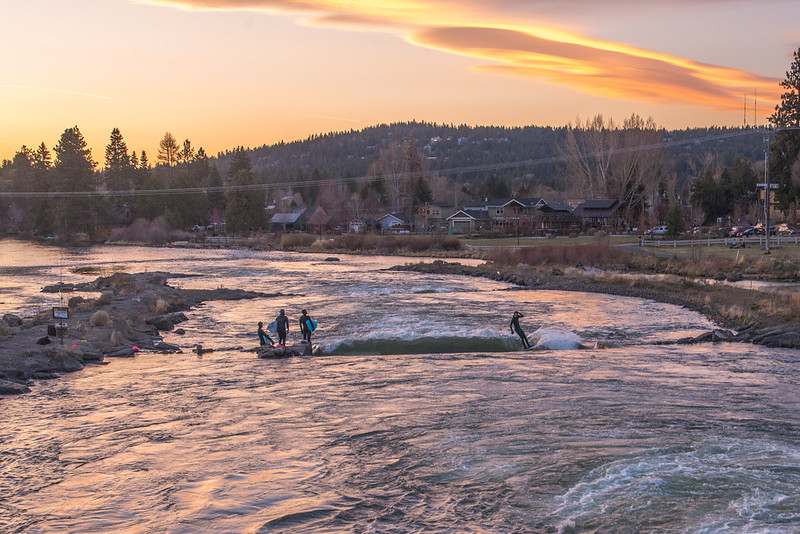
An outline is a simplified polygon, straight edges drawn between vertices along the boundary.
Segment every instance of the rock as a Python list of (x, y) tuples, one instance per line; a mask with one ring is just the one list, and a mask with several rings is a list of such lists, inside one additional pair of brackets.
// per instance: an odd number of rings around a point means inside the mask
[(186, 331), (182, 328), (177, 328), (179, 329), (175, 329), (174, 333), (178, 335), (185, 335)]
[(46, 293), (72, 292), (74, 291), (76, 285), (69, 283), (65, 283), (59, 282), (59, 283), (43, 287), (41, 292)]
[(73, 296), (75, 297), (71, 297), (68, 301), (68, 306), (71, 310), (72, 309), (76, 308), (79, 304), (83, 303), (85, 300), (82, 296)]
[(182, 322), (184, 322), (188, 320), (187, 316), (182, 312), (175, 312), (173, 313), (172, 313), (167, 316), (170, 321), (174, 324), (178, 324)]
[(98, 362), (104, 359), (103, 353), (98, 349), (87, 347), (81, 350), (81, 356), (84, 362)]
[(727, 330), (715, 329), (717, 330), (712, 331), (712, 342), (727, 341), (731, 341), (733, 337), (733, 333)]
[(15, 382), (0, 379), (0, 395), (13, 395), (26, 393), (30, 392), (30, 388), (27, 385)]
[(23, 322), (19, 316), (12, 314), (4, 314), (2, 318), (5, 323), (10, 327), (22, 326)]
[(160, 315), (146, 319), (146, 323), (154, 326), (157, 330), (162, 331), (169, 331), (173, 330), (174, 326), (173, 322), (169, 318), (168, 316)]
[(179, 346), (165, 342), (162, 341), (154, 343), (153, 351), (164, 354), (183, 353)]
[(113, 358), (124, 358), (131, 357), (135, 356), (136, 352), (131, 348), (127, 348), (118, 350), (106, 354), (106, 357)]
[(784, 333), (768, 336), (761, 341), (761, 344), (768, 347), (774, 347), (789, 348), (800, 347), (800, 335), (796, 332), (788, 332)]
[(713, 279), (716, 281), (723, 281), (726, 279), (726, 275), (722, 272), (718, 272), (718, 273), (714, 275)]
[(324, 261), (329, 262), (336, 262), (341, 260), (337, 257), (328, 257), (327, 259), (326, 257)]
[(554, 267), (551, 272), (553, 276), (563, 276), (564, 272), (560, 269)]

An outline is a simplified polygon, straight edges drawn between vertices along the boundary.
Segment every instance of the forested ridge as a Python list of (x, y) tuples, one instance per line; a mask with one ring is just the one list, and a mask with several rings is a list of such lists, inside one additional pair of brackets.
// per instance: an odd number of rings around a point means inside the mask
[[(514, 188), (523, 182), (540, 184), (562, 192), (566, 187), (564, 159), (568, 157), (565, 147), (568, 127), (530, 126), (519, 127), (448, 125), (424, 122), (405, 122), (372, 126), (364, 129), (315, 135), (305, 140), (248, 148), (255, 175), (265, 183), (286, 183), (310, 178), (315, 171), (328, 178), (361, 177), (370, 175), (370, 167), (380, 156), (380, 151), (394, 142), (401, 144), (412, 139), (425, 156), (428, 172), (449, 173), (453, 170), (467, 169), (454, 175), (457, 181), (477, 186), (490, 174), (506, 182)], [(659, 129), (659, 135), (670, 155), (676, 172), (682, 181), (691, 180), (708, 161), (724, 168), (740, 157), (755, 162), (764, 158), (764, 139), (755, 128), (708, 127), (679, 130)], [(229, 163), (232, 151), (217, 154), (216, 160), (223, 174)], [(696, 143), (682, 144), (693, 139)], [(476, 166), (482, 169), (469, 170)]]

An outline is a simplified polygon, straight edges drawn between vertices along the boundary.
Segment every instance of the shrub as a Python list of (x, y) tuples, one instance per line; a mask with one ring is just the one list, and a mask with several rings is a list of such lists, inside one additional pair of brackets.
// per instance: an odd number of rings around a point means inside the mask
[(281, 247), (284, 248), (311, 247), (317, 239), (317, 235), (305, 234), (284, 234), (281, 239)]
[(100, 296), (95, 301), (96, 306), (102, 306), (110, 304), (114, 300), (114, 296), (113, 292), (102, 292)]
[(89, 322), (91, 326), (97, 327), (102, 326), (107, 326), (110, 321), (110, 316), (106, 311), (102, 310), (97, 310), (91, 317)]

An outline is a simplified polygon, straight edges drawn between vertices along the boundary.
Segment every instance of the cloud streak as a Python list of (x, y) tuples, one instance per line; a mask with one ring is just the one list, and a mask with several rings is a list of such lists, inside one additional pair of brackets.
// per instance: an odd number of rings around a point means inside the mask
[[(775, 102), (779, 99), (779, 80), (736, 69), (706, 64), (613, 42), (597, 40), (524, 21), (530, 17), (531, 3), (509, 0), (495, 4), (481, 0), (454, 2), (446, 0), (389, 0), (383, 1), (341, 0), (137, 0), (142, 3), (196, 10), (251, 10), (303, 15), (309, 22), (337, 26), (362, 27), (399, 34), (409, 42), (415, 45), (473, 58), (480, 61), (474, 68), (485, 73), (510, 76), (521, 76), (564, 86), (597, 96), (659, 104), (689, 104), (717, 110), (730, 110), (740, 107), (742, 95), (755, 90), (762, 99)], [(545, 1), (537, 4), (544, 8), (555, 6)], [(519, 20), (512, 20), (515, 9)]]

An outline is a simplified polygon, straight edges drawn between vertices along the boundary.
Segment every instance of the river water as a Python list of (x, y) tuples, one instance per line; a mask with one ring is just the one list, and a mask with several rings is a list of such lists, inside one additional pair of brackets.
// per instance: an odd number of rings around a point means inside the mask
[[(240, 288), (285, 296), (233, 302), (208, 302), (188, 312), (184, 335), (166, 334), (164, 339), (185, 348), (181, 355), (142, 354), (35, 384), (30, 394), (0, 399), (0, 531), (40, 533), (353, 532), (357, 533), (610, 532), (800, 532), (800, 352), (739, 344), (664, 345), (657, 342), (704, 332), (714, 326), (697, 313), (650, 301), (592, 294), (518, 289), (504, 283), (473, 278), (386, 271), (404, 259), (311, 255), (270, 252), (127, 247), (66, 250), (0, 241), (1, 310), (24, 313), (53, 305), (60, 297), (37, 292), (45, 284), (90, 280), (118, 269), (131, 272), (160, 270), (197, 276), (171, 279), (170, 284), (188, 288)], [(271, 321), (282, 307), (293, 320), (290, 341), (300, 340), (295, 321), (303, 307), (320, 323), (313, 337), (319, 356), (262, 361), (254, 355), (256, 321)], [(539, 346), (526, 352), (508, 327), (512, 311), (525, 313), (522, 325)], [(199, 357), (190, 350), (198, 342), (215, 351)]]

